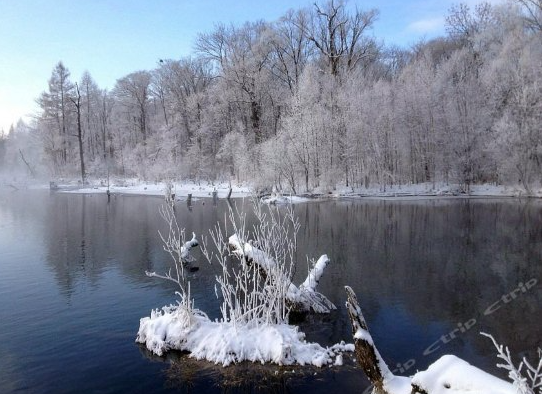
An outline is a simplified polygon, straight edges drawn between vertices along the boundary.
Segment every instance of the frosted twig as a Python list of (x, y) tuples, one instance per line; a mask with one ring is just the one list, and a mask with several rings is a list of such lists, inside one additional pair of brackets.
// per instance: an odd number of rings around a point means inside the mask
[[(497, 343), (495, 339), (492, 335), (482, 332), (480, 334), (491, 339), (497, 351), (497, 357), (505, 362), (503, 363), (498, 363), (497, 366), (508, 371), (508, 376), (516, 388), (519, 394), (534, 394), (538, 388), (538, 393), (542, 393), (542, 357), (540, 358), (536, 367), (529, 363), (527, 359), (524, 357), (517, 367), (513, 363), (509, 348)], [(521, 373), (525, 366), (526, 377)]]

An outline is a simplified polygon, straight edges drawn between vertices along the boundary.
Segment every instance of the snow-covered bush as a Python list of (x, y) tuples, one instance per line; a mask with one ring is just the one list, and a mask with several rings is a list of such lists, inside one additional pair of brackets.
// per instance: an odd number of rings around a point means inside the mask
[[(203, 247), (203, 253), (210, 262), (219, 264), (222, 269), (222, 275), (216, 278), (223, 301), (221, 308), (223, 321), (239, 324), (277, 324), (286, 323), (289, 312), (287, 301), (287, 294), (295, 263), (294, 259), (297, 246), (297, 235), (299, 224), (291, 208), (288, 208), (283, 216), (279, 213), (278, 209), (268, 209), (254, 200), (253, 208), (257, 221), (250, 231), (247, 227), (245, 213), (239, 213), (230, 206), (229, 215), (223, 226), (217, 225), (211, 232), (212, 243), (217, 252), (213, 252), (210, 247)], [(252, 250), (257, 250), (260, 255), (257, 259), (260, 263), (253, 263), (253, 259), (244, 253), (239, 254), (237, 250), (229, 251), (232, 246), (227, 235), (229, 231), (233, 232), (239, 245), (247, 245)], [(230, 264), (232, 256), (240, 260), (240, 264), (236, 263)]]
[[(224, 366), (246, 360), (263, 363), (275, 363), (280, 365), (307, 364), (318, 366), (342, 363), (342, 352), (353, 351), (354, 346), (342, 342), (327, 349), (316, 343), (306, 343), (304, 334), (295, 326), (288, 325), (288, 316), (291, 308), (298, 304), (305, 306), (305, 311), (313, 310), (320, 312), (336, 308), (329, 300), (315, 290), (316, 286), (329, 259), (324, 255), (315, 264), (304, 283), (299, 288), (290, 282), (295, 265), (294, 258), (297, 246), (296, 236), (300, 226), (290, 206), (283, 216), (276, 207), (263, 207), (257, 201), (253, 201), (256, 223), (248, 232), (245, 214), (236, 213), (231, 206), (222, 226), (218, 224), (211, 232), (212, 245), (203, 246), (203, 252), (209, 262), (218, 263), (222, 273), (216, 277), (215, 294), (222, 299), (221, 318), (212, 322), (205, 313), (195, 308), (190, 292), (190, 283), (186, 275), (186, 266), (190, 261), (190, 249), (198, 244), (194, 235), (191, 241), (185, 242), (184, 231), (177, 223), (172, 206), (166, 201), (160, 212), (170, 227), (167, 237), (160, 234), (166, 251), (171, 255), (175, 265), (164, 276), (152, 272), (147, 275), (172, 281), (179, 286), (177, 305), (166, 306), (159, 310), (153, 310), (150, 317), (142, 318), (136, 341), (145, 344), (148, 349), (159, 356), (172, 349), (190, 352), (191, 357), (207, 360)], [(227, 238), (225, 233), (233, 230), (234, 236)], [(233, 237), (237, 243), (231, 251)]]

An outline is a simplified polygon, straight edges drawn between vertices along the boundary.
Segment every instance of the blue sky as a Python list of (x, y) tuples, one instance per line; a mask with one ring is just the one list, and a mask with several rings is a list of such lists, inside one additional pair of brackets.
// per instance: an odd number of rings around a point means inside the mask
[[(310, 7), (315, 0), (198, 0), (0, 0), (0, 130), (6, 130), (21, 117), (27, 117), (36, 111), (35, 99), (47, 88), (47, 82), (55, 64), (61, 59), (71, 72), (72, 80), (79, 80), (84, 71), (88, 70), (101, 88), (112, 88), (117, 79), (133, 71), (154, 68), (160, 58), (176, 59), (190, 54), (197, 33), (209, 31), (218, 22), (239, 24), (260, 19), (271, 21), (277, 19), (290, 8)], [(349, 6), (357, 5), (360, 9), (379, 8), (380, 14), (372, 33), (387, 44), (409, 46), (423, 37), (430, 38), (444, 33), (444, 17), (451, 5), (459, 1), (447, 0), (349, 0)], [(462, 0), (472, 5), (479, 0)]]

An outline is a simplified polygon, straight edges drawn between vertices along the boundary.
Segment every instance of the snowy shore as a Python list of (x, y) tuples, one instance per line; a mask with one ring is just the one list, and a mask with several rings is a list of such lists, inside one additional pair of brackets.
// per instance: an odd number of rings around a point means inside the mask
[[(185, 183), (174, 183), (172, 190), (177, 199), (189, 196), (189, 194), (196, 198), (212, 197), (215, 190), (218, 198), (226, 198), (229, 192), (230, 188), (229, 184), (225, 183), (212, 184), (202, 183), (200, 184), (187, 182)], [(147, 195), (151, 196), (164, 196), (167, 185), (163, 182), (150, 183), (131, 180), (112, 183), (109, 188), (112, 194)], [(70, 193), (82, 193), (86, 194), (97, 193), (107, 193), (108, 187), (103, 185), (72, 189), (63, 190), (63, 185), (59, 184), (59, 191)], [(231, 197), (233, 198), (250, 196), (252, 192), (251, 186), (239, 185), (231, 185), (232, 192)]]
[[(374, 197), (387, 198), (410, 197), (524, 197), (528, 196), (524, 189), (520, 186), (512, 186), (485, 184), (471, 186), (468, 194), (457, 185), (448, 184), (419, 183), (421, 184), (401, 185), (397, 185), (382, 187), (377, 186), (366, 188), (337, 187), (337, 190), (326, 193), (332, 197)], [(542, 197), (542, 188), (538, 189), (533, 189), (532, 194), (528, 197)]]
[[(428, 198), (503, 197), (531, 197), (542, 198), (542, 188), (533, 188), (532, 193), (528, 194), (523, 187), (516, 185), (509, 186), (486, 184), (471, 186), (469, 193), (464, 192), (458, 185), (423, 183), (422, 184), (362, 187), (357, 188), (351, 187), (339, 186), (333, 190), (318, 188), (309, 193), (303, 193), (296, 195), (291, 195), (287, 193), (268, 193), (262, 200), (267, 203), (295, 203), (326, 199), (351, 198), (408, 199)], [(65, 193), (94, 194), (106, 193), (108, 189), (112, 194), (133, 195), (163, 196), (166, 189), (166, 182), (146, 182), (135, 179), (113, 180), (108, 188), (104, 183), (93, 182), (94, 184), (82, 187), (76, 181), (66, 182), (56, 182), (59, 192)], [(185, 199), (189, 194), (194, 198), (212, 197), (215, 190), (218, 198), (227, 198), (231, 185), (227, 182), (217, 183), (199, 182), (174, 182), (173, 190), (177, 199)], [(25, 182), (11, 182), (4, 180), (0, 185), (4, 188), (15, 189), (36, 189), (49, 188), (49, 184)], [(232, 192), (230, 197), (235, 198), (250, 197), (256, 194), (252, 186), (247, 183), (241, 185), (232, 183), (231, 186)]]

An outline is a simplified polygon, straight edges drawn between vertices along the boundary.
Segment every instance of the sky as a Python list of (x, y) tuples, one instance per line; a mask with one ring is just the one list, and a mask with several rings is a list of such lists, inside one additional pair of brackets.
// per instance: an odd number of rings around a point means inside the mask
[[(150, 70), (156, 67), (159, 59), (178, 59), (193, 53), (193, 44), (198, 33), (210, 32), (216, 23), (241, 24), (246, 21), (276, 20), (291, 8), (311, 7), (315, 0), (84, 0), (0, 0), (0, 131), (6, 131), (21, 118), (28, 121), (37, 111), (36, 99), (48, 87), (47, 82), (55, 65), (61, 60), (70, 71), (72, 81), (78, 81), (86, 69), (101, 88), (113, 89), (117, 79), (137, 70)], [(444, 18), (451, 6), (460, 1), (446, 0), (348, 0), (348, 6), (363, 9), (377, 8), (381, 12), (372, 32), (381, 42), (407, 47), (423, 38), (428, 39), (445, 34)], [(473, 6), (480, 0), (460, 0)], [(504, 0), (491, 0), (496, 3)]]

